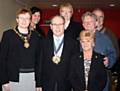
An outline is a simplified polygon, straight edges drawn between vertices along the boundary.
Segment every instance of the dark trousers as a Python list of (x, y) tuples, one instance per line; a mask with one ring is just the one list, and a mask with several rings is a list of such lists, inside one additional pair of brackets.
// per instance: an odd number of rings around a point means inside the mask
[(48, 82), (43, 83), (43, 91), (71, 91), (71, 86), (62, 82), (60, 83), (52, 81)]
[(120, 91), (120, 73), (118, 73), (117, 81), (118, 79), (117, 83), (117, 86), (116, 91)]
[(111, 85), (112, 81), (112, 79), (111, 81), (112, 77), (111, 70), (107, 70), (109, 69), (105, 70), (107, 71), (107, 82), (104, 89), (102, 90), (105, 91), (111, 91), (112, 89), (112, 83)]

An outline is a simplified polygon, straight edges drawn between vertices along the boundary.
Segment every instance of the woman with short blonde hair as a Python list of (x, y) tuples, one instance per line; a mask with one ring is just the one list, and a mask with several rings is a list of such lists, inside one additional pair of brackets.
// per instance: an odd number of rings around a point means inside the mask
[(103, 61), (104, 55), (102, 55), (94, 51), (95, 41), (95, 36), (93, 32), (91, 31), (87, 31), (85, 30), (80, 33), (80, 43), (82, 47), (82, 51), (79, 53), (74, 55), (71, 60), (70, 69), (69, 79), (71, 83), (74, 90), (75, 91), (103, 91), (104, 88), (106, 83), (107, 77), (105, 67), (103, 63)]

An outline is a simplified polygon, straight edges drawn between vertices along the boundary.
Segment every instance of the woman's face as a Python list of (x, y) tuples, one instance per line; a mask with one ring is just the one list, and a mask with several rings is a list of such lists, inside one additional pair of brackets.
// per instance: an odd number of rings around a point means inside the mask
[(60, 10), (60, 15), (64, 17), (65, 19), (65, 21), (70, 21), (70, 20), (72, 16), (73, 12), (70, 8), (66, 7), (62, 7)]
[(32, 14), (32, 18), (31, 22), (35, 24), (39, 24), (38, 23), (40, 20), (40, 12), (34, 12), (36, 13)]
[(80, 41), (83, 51), (87, 51), (93, 49), (93, 45), (94, 45), (93, 39), (92, 39), (89, 37), (85, 37), (80, 40)]

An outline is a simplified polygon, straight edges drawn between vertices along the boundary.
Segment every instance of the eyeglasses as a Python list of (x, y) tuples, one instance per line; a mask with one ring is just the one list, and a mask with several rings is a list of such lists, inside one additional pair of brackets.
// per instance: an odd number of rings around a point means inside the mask
[(63, 26), (64, 24), (65, 23), (61, 23), (57, 24), (56, 23), (52, 23), (51, 25), (56, 26)]
[(30, 20), (30, 18), (18, 17), (18, 19), (23, 20)]

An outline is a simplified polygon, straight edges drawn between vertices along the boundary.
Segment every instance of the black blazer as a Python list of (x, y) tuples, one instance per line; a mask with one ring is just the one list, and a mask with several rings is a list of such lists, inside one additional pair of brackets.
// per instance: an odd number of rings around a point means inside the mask
[[(79, 36), (80, 32), (84, 29), (82, 25), (79, 23), (74, 21), (70, 21), (70, 23), (65, 31), (65, 36), (72, 38), (76, 40), (78, 37), (79, 39)], [(47, 36), (51, 36), (52, 35), (52, 31), (50, 30), (49, 29)]]
[(64, 37), (64, 42), (63, 51), (61, 57), (61, 61), (60, 63), (56, 65), (56, 64), (52, 62), (52, 58), (54, 55), (54, 50), (53, 37), (51, 37), (53, 36), (49, 37), (44, 40), (43, 41), (43, 46), (42, 50), (43, 48), (42, 63), (42, 83), (43, 91), (54, 91), (56, 85), (57, 83), (57, 91), (70, 91), (70, 87), (69, 83), (67, 79), (69, 71), (69, 68), (70, 60), (73, 54), (77, 53), (81, 50), (79, 50), (79, 46), (77, 42), (74, 40), (70, 38), (66, 37)]
[[(29, 62), (30, 66), (30, 67), (34, 67), (38, 62), (39, 60), (40, 62), (40, 47), (41, 49), (40, 45), (41, 41), (40, 43), (40, 38), (37, 33), (33, 31), (29, 41), (30, 45), (30, 47), (26, 49), (25, 47), (24, 49), (24, 44), (22, 39), (14, 32), (15, 31), (11, 29), (6, 31), (3, 34), (2, 40), (1, 43), (0, 60), (0, 82), (3, 84), (10, 82), (8, 81), (13, 81), (18, 82), (19, 80), (19, 70), (21, 66), (21, 62), (25, 61)], [(29, 68), (29, 65), (28, 66)]]
[[(104, 56), (99, 54), (95, 52), (93, 52), (92, 60), (91, 60), (92, 62), (91, 63), (90, 72), (88, 78), (88, 91), (103, 91), (103, 89), (105, 86), (107, 78), (107, 76), (104, 64), (103, 65), (103, 60)], [(84, 61), (83, 54), (82, 52), (79, 54), (77, 54), (72, 58), (70, 68), (71, 68), (70, 70), (69, 79), (75, 91), (84, 91), (86, 86), (85, 87), (85, 82), (84, 67)]]
[(44, 38), (45, 37), (45, 33), (42, 29), (38, 23), (36, 26), (35, 32), (36, 31), (37, 32), (39, 36)]

